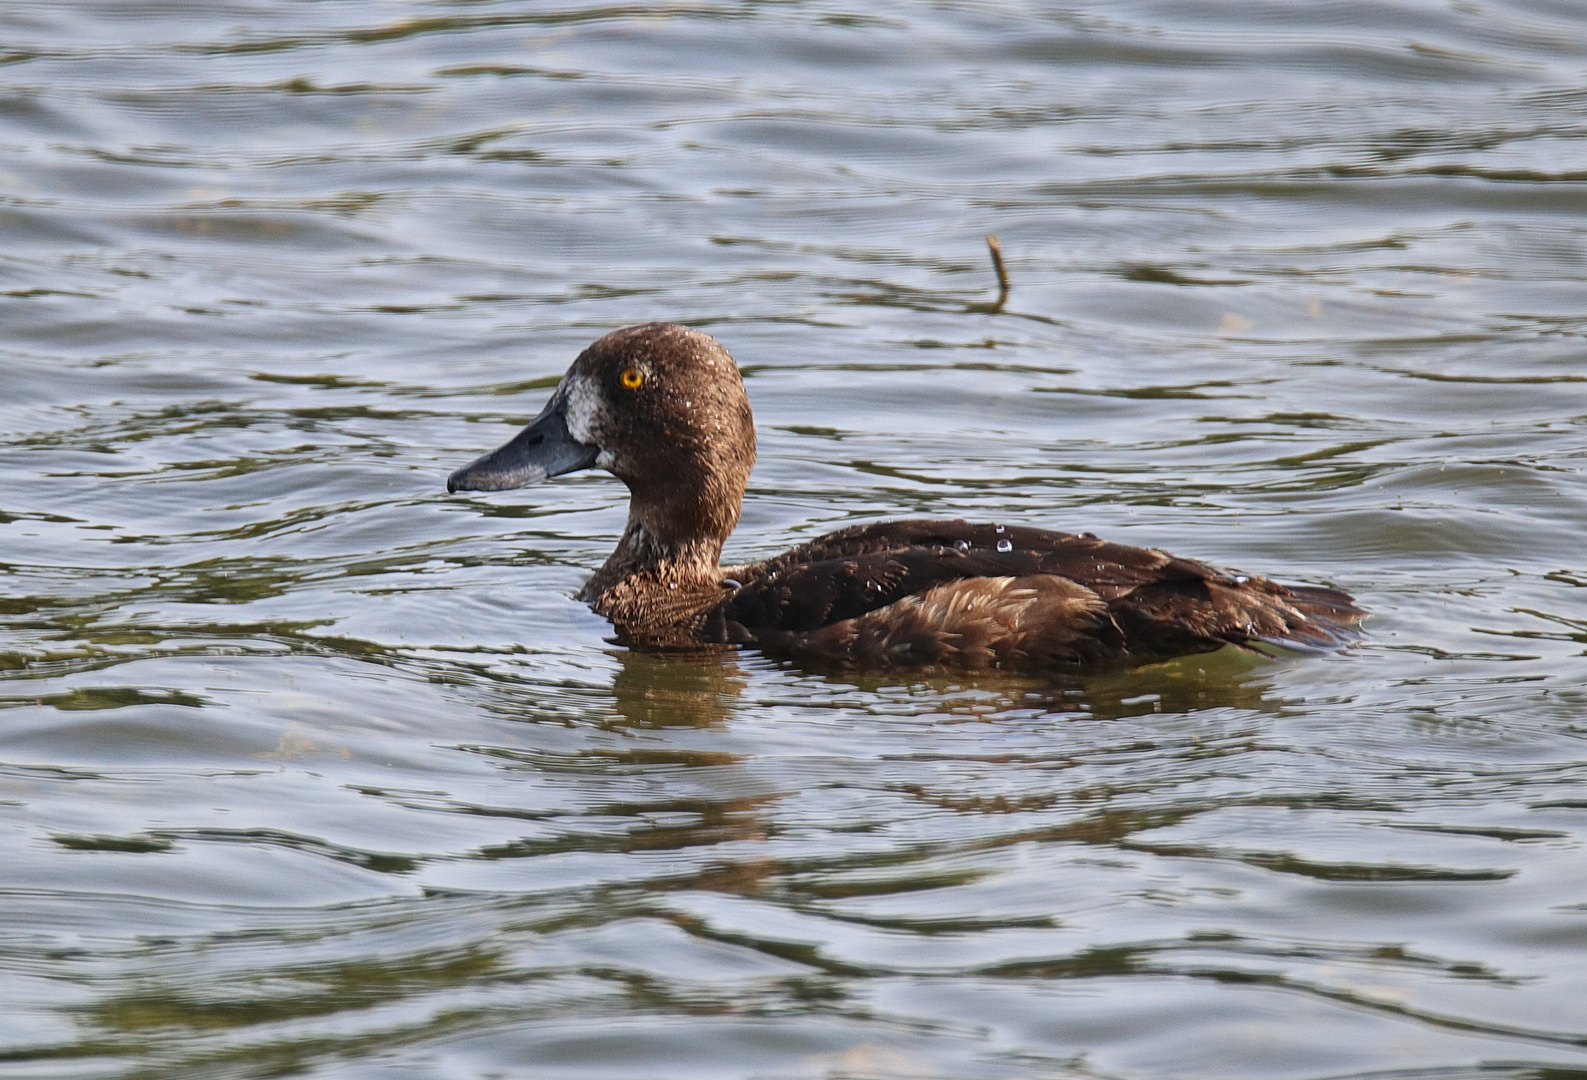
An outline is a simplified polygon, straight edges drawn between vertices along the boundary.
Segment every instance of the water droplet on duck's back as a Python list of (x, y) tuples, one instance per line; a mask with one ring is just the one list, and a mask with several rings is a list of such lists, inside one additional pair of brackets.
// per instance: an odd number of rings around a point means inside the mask
[(1007, 552), (1012, 550), (1012, 542), (1008, 539), (1002, 539), (997, 542), (996, 548), (1000, 552)]

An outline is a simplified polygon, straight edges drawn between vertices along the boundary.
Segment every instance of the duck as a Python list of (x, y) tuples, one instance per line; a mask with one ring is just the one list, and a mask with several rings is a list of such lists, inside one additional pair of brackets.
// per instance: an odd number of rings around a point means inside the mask
[(1283, 584), (1149, 548), (1113, 543), (1095, 536), (1009, 524), (917, 519), (862, 524), (830, 532), (760, 562), (722, 566), (723, 545), (737, 524), (756, 450), (755, 422), (739, 367), (726, 349), (706, 332), (656, 321), (607, 333), (578, 355), (539, 414), (511, 440), (450, 474), (447, 491), (505, 491), (591, 467), (608, 471), (628, 487), (628, 521), (613, 552), (576, 595), (615, 627), (614, 643), (637, 649), (752, 647), (770, 655), (864, 665), (910, 665), (1029, 670), (1146, 663), (1221, 649), (1323, 651), (1349, 644), (1366, 612), (1345, 592), (1323, 586)]

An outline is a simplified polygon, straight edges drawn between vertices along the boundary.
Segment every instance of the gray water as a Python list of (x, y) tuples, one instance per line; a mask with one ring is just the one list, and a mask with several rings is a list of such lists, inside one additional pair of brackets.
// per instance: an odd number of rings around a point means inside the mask
[[(5, 0), (0, 16), (0, 1073), (10, 1077), (1079, 1078), (1587, 1078), (1587, 544), (1587, 10), (1577, 0), (784, 3), (741, 1), (584, 6), (505, 0)], [(895, 515), (954, 516), (1089, 531), (1288, 580), (1346, 587), (1374, 612), (1366, 641), (1338, 655), (1265, 660), (1228, 652), (1083, 679), (813, 671), (748, 652), (713, 658), (629, 654), (572, 595), (621, 531), (625, 490), (596, 472), (513, 493), (445, 495), (444, 476), (526, 422), (579, 348), (608, 329), (659, 318), (715, 333), (745, 368), (762, 450), (730, 559), (760, 557), (832, 527)], [(1013, 288), (1000, 308), (984, 235), (1001, 236)]]

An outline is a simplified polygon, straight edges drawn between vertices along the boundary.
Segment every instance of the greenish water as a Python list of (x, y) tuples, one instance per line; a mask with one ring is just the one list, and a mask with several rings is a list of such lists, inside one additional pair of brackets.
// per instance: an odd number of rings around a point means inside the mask
[[(1587, 112), (1587, 10), (1564, 0), (1481, 2), (713, 3), (570, 7), (510, 0), (7, 1), (0, 26), (0, 1074), (16, 1077), (938, 1077), (1505, 1080), (1587, 1077), (1587, 544)], [(526, 422), (579, 348), (608, 329), (659, 318), (715, 333), (746, 369), (762, 450), (730, 559), (761, 556), (838, 525), (896, 515), (961, 516), (1077, 530), (1354, 593), (1374, 612), (1366, 642), (1340, 655), (1269, 662), (1224, 653), (1080, 681), (806, 671), (750, 653), (708, 659), (627, 654), (571, 595), (621, 531), (623, 487), (593, 472), (515, 493), (446, 496), (444, 476)], [(1014, 287), (1000, 311), (982, 236), (1000, 234)]]

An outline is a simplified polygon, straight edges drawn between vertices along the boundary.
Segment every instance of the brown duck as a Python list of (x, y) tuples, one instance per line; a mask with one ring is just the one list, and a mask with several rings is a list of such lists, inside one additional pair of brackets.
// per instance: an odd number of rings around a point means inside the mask
[(511, 441), (449, 476), (448, 490), (502, 490), (595, 466), (617, 475), (631, 491), (628, 522), (615, 551), (577, 595), (616, 626), (620, 643), (641, 646), (751, 645), (773, 653), (824, 657), (862, 663), (950, 664), (977, 667), (1036, 668), (1153, 660), (1233, 646), (1323, 649), (1346, 643), (1364, 612), (1343, 592), (1324, 587), (1286, 586), (1154, 550), (1111, 543), (1091, 535), (951, 520), (890, 521), (838, 530), (762, 562), (723, 568), (719, 555), (738, 518), (756, 446), (751, 408), (735, 361), (713, 337), (675, 324), (653, 323), (608, 333), (579, 355), (538, 417)]

